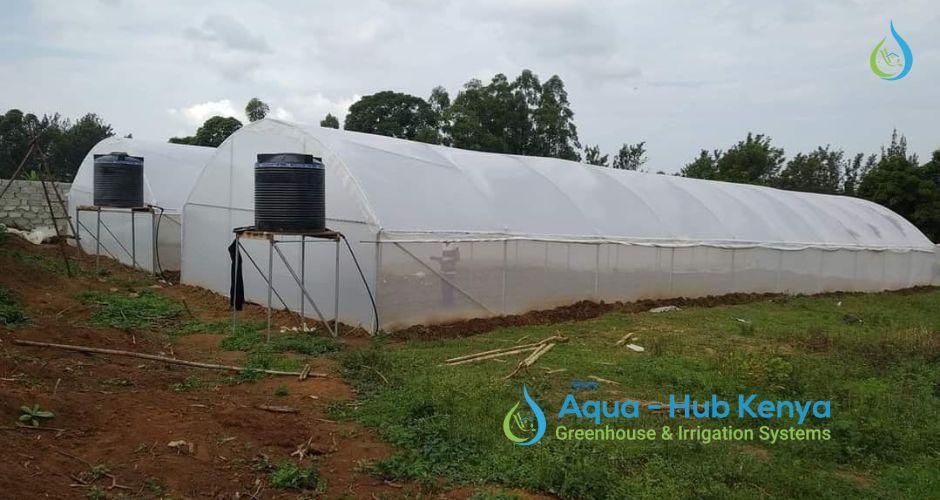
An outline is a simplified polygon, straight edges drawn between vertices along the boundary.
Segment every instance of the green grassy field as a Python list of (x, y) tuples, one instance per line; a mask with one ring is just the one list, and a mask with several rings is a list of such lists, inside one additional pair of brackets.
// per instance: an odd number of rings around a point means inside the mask
[[(336, 417), (354, 419), (378, 430), (397, 450), (393, 458), (367, 465), (386, 478), (416, 480), (432, 488), (450, 484), (494, 484), (556, 494), (565, 498), (685, 497), (740, 498), (765, 497), (937, 497), (940, 483), (940, 289), (880, 294), (781, 298), (740, 305), (689, 309), (661, 314), (609, 314), (589, 321), (504, 329), (475, 337), (429, 341), (379, 341), (370, 349), (341, 352), (343, 372), (360, 390), (362, 405), (336, 407)], [(573, 382), (593, 376), (609, 380), (594, 391), (578, 391), (577, 398), (663, 400), (671, 393), (688, 393), (702, 401), (712, 393), (733, 402), (739, 393), (757, 393), (766, 399), (832, 400), (832, 419), (807, 419), (802, 428), (830, 429), (829, 441), (718, 441), (708, 444), (692, 441), (561, 441), (553, 436), (558, 411)], [(505, 381), (520, 356), (462, 366), (441, 366), (446, 358), (538, 340), (551, 334), (571, 337), (546, 354), (527, 372)], [(523, 381), (548, 418), (546, 437), (531, 447), (514, 446), (502, 433), (503, 416), (520, 397)], [(665, 425), (750, 428), (799, 426), (792, 420), (690, 420), (643, 412), (638, 419), (611, 421), (613, 427), (658, 429)], [(633, 341), (647, 350), (639, 354), (613, 344), (628, 332), (637, 332)], [(593, 423), (565, 422), (570, 427), (593, 428)]]

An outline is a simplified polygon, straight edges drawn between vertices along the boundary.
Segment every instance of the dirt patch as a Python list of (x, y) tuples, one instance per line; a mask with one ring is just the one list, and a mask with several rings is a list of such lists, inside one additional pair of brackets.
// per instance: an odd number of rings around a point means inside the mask
[(541, 311), (533, 311), (522, 314), (465, 320), (441, 324), (413, 326), (394, 332), (393, 337), (404, 339), (428, 339), (476, 335), (500, 328), (549, 324), (568, 321), (582, 321), (595, 318), (609, 312), (635, 313), (644, 312), (656, 307), (668, 306), (687, 307), (695, 306), (704, 307), (739, 304), (763, 300), (769, 300), (786, 297), (780, 294), (753, 294), (736, 293), (719, 296), (710, 296), (698, 298), (682, 298), (609, 303), (602, 302), (582, 301), (569, 305)]
[[(94, 260), (81, 258), (85, 272), (72, 279), (54, 269), (58, 258), (54, 246), (35, 247), (10, 237), (0, 248), (0, 284), (12, 289), (31, 322), (16, 328), (0, 327), (0, 443), (4, 449), (0, 469), (0, 490), (6, 498), (81, 498), (93, 492), (136, 497), (213, 498), (296, 498), (298, 491), (271, 489), (265, 465), (288, 461), (317, 468), (325, 497), (397, 497), (421, 491), (416, 485), (390, 485), (361, 471), (361, 464), (387, 457), (394, 451), (371, 431), (354, 423), (330, 420), (328, 406), (354, 404), (355, 393), (336, 373), (335, 360), (314, 357), (311, 369), (333, 375), (301, 382), (291, 377), (268, 377), (254, 383), (236, 383), (227, 372), (195, 369), (141, 359), (112, 357), (13, 345), (12, 338), (136, 351), (208, 362), (237, 363), (244, 353), (219, 351), (217, 334), (190, 335), (174, 341), (164, 335), (143, 329), (118, 329), (91, 325), (94, 308), (74, 298), (81, 292), (96, 291), (118, 293), (146, 287), (186, 302), (187, 314), (206, 321), (230, 318), (227, 299), (195, 287), (171, 286), (102, 258), (107, 278), (93, 276)], [(56, 413), (40, 430), (16, 427), (20, 405), (36, 405)], [(264, 308), (248, 305), (241, 320), (265, 318)], [(264, 406), (291, 406), (297, 413), (276, 413), (260, 408)], [(293, 315), (278, 312), (275, 325), (289, 325)], [(470, 496), (462, 489), (444, 494), (455, 499)], [(302, 458), (291, 454), (307, 442), (308, 453)], [(167, 446), (173, 441), (186, 441), (180, 448)]]
[[(777, 293), (733, 293), (722, 295), (693, 298), (654, 299), (631, 302), (604, 302), (580, 301), (573, 304), (546, 310), (532, 311), (517, 315), (507, 315), (488, 318), (481, 318), (427, 325), (416, 325), (393, 332), (392, 337), (403, 340), (462, 337), (485, 333), (499, 328), (550, 324), (560, 322), (589, 320), (611, 312), (632, 313), (646, 312), (653, 308), (666, 306), (689, 307), (710, 307), (742, 304), (760, 301), (787, 301), (793, 296)], [(818, 297), (843, 297), (864, 294), (860, 292), (827, 292), (811, 296)], [(898, 291), (903, 294), (921, 293), (935, 287), (919, 286)]]

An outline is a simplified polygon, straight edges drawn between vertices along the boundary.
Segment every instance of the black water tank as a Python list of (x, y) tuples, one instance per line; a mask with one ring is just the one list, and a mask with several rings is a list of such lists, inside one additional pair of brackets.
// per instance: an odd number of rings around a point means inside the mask
[(94, 193), (94, 205), (102, 207), (110, 207), (129, 208), (140, 207), (144, 205), (143, 194), (143, 174), (144, 158), (131, 156), (123, 152), (113, 152), (105, 155), (94, 155), (93, 187)]
[(283, 153), (274, 154), (258, 154), (255, 169), (255, 226), (262, 230), (304, 231), (312, 232), (325, 230), (325, 168), (320, 159), (307, 154)]

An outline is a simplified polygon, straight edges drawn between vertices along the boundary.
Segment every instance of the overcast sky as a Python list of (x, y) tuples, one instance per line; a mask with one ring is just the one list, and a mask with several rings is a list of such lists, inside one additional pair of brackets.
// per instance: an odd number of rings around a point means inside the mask
[[(360, 96), (389, 89), (426, 97), (435, 85), (444, 85), (453, 97), (470, 77), (486, 81), (499, 71), (513, 78), (528, 67), (544, 80), (557, 73), (567, 86), (582, 144), (598, 144), (608, 153), (624, 142), (647, 141), (650, 170), (676, 171), (703, 149), (726, 148), (751, 131), (767, 133), (790, 155), (829, 143), (852, 153), (877, 151), (896, 127), (908, 137), (910, 147), (923, 158), (940, 145), (940, 4), (927, 1), (900, 2), (805, 1), (627, 2), (548, 0), (408, 0), (259, 2), (90, 0), (68, 1), (4, 2), (0, 25), (0, 113), (11, 107), (39, 113), (59, 112), (70, 118), (94, 111), (114, 126), (116, 133), (163, 141), (174, 135), (191, 135), (199, 124), (214, 113), (242, 117), (245, 101), (256, 95), (271, 105), (273, 116), (306, 123), (317, 123), (328, 111), (343, 118), (349, 105)], [(914, 51), (912, 72), (899, 81), (883, 81), (872, 74), (867, 61), (872, 48), (888, 33), (890, 19)]]

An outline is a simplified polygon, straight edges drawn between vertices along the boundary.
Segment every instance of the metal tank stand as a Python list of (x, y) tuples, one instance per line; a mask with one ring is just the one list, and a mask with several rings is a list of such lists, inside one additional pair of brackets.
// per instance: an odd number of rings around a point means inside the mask
[[(278, 257), (298, 287), (300, 294), (300, 316), (304, 319), (305, 303), (310, 303), (320, 320), (334, 338), (339, 335), (339, 297), (341, 233), (330, 230), (314, 232), (268, 231), (248, 227), (233, 229), (234, 235), (236, 265), (240, 260), (243, 251), (266, 283), (267, 287), (266, 307), (267, 311), (267, 328), (266, 339), (270, 340), (272, 321), (272, 299), (275, 295), (286, 310), (290, 310), (274, 287), (273, 280), (274, 255)], [(305, 249), (308, 239), (316, 241), (335, 241), (334, 305), (334, 320), (332, 328), (304, 285), (306, 268)], [(242, 244), (241, 239), (268, 240), (267, 271), (263, 271), (255, 262)], [(298, 243), (301, 247), (300, 271), (299, 275), (291, 265), (278, 245)], [(236, 307), (232, 300), (232, 330), (234, 334), (236, 324)]]
[[(157, 260), (156, 217), (156, 211), (151, 207), (117, 208), (103, 207), (92, 205), (81, 205), (76, 208), (75, 219), (79, 235), (82, 227), (89, 234), (93, 234), (92, 238), (95, 240), (95, 274), (99, 274), (101, 249), (101, 229), (104, 228), (111, 237), (131, 260), (133, 269), (140, 269), (137, 264), (136, 251), (137, 247), (136, 238), (136, 225), (137, 213), (150, 214), (152, 247), (151, 256), (151, 273), (157, 275)], [(131, 233), (130, 250), (121, 241), (101, 219), (102, 212), (109, 213), (124, 213), (129, 214), (131, 223)], [(96, 214), (95, 223), (95, 228), (93, 232), (81, 221), (80, 216), (81, 212), (92, 212)], [(119, 261), (119, 259), (105, 247), (105, 252), (113, 259)], [(76, 240), (80, 249), (84, 250), (81, 245), (81, 238), (77, 236)]]

